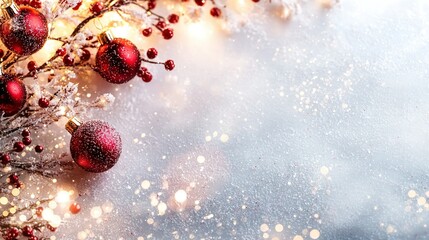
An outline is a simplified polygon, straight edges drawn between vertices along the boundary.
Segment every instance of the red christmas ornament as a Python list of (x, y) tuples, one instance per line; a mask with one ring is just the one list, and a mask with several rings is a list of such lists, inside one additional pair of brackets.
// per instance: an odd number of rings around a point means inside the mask
[(27, 92), (25, 86), (20, 79), (9, 75), (2, 75), (0, 70), (0, 116), (2, 113), (6, 117), (11, 116), (19, 112), (23, 107), (26, 101), (27, 97)]
[(127, 82), (136, 76), (141, 64), (140, 52), (133, 43), (126, 39), (118, 38), (114, 38), (111, 33), (108, 31), (101, 34), (99, 38), (101, 45), (96, 55), (96, 69), (102, 77), (111, 83), (120, 84)]
[(19, 7), (12, 1), (10, 5), (2, 9), (6, 20), (0, 25), (0, 38), (6, 47), (13, 52), (19, 55), (30, 55), (41, 49), (46, 41), (49, 33), (47, 20), (46, 20), (45, 16), (33, 8), (26, 6)]
[(81, 208), (81, 206), (77, 203), (75, 202), (71, 204), (69, 208), (69, 210), (72, 214), (76, 214), (80, 212)]
[(220, 11), (222, 10), (217, 7), (213, 7), (210, 11), (211, 16), (215, 17), (216, 18), (220, 17), (222, 12)]
[(77, 118), (73, 118), (66, 124), (66, 128), (72, 135), (70, 145), (70, 149), (72, 157), (77, 164), (85, 170), (89, 172), (102, 172), (106, 171), (114, 166), (120, 157), (122, 146), (121, 138), (118, 132), (106, 122), (98, 120), (92, 120), (82, 124)]

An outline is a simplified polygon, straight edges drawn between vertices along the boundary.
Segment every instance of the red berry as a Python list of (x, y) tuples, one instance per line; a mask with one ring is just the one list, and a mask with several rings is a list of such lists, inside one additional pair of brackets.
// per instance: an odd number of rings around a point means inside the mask
[(36, 214), (38, 217), (42, 217), (43, 207), (37, 207), (36, 210)]
[(18, 174), (14, 173), (12, 174), (8, 177), (9, 181), (10, 184), (14, 184), (19, 183), (19, 178)]
[(19, 234), (19, 230), (17, 228), (13, 227), (11, 228), (10, 228), (6, 231), (4, 235), (2, 235), (6, 238), (4, 239), (13, 240), (17, 238), (18, 238)]
[(22, 228), (22, 235), (28, 237), (32, 237), (33, 235), (33, 228), (32, 228), (29, 226), (24, 226), (26, 227)]
[(142, 30), (142, 33), (145, 37), (149, 37), (152, 33), (152, 28), (148, 27), (150, 28), (146, 28)]
[(32, 236), (27, 239), (28, 240), (38, 240), (40, 239), (36, 236)]
[(49, 224), (47, 224), (47, 228), (52, 232), (55, 232), (57, 228), (54, 227)]
[(17, 152), (22, 152), (24, 150), (25, 146), (23, 142), (15, 142), (14, 145), (14, 151)]
[(6, 164), (10, 163), (11, 159), (9, 154), (7, 153), (5, 153), (1, 155), (1, 160), (2, 164), (6, 165)]
[(73, 66), (74, 62), (74, 58), (72, 56), (68, 55), (66, 55), (65, 57), (64, 55), (63, 62), (65, 66)]
[(168, 29), (164, 29), (162, 32), (162, 36), (163, 34), (164, 39), (168, 40), (172, 38), (174, 35), (173, 29), (169, 28), (166, 28)]
[(21, 134), (24, 138), (25, 137), (30, 136), (30, 131), (28, 129), (24, 129)]
[(41, 153), (44, 149), (44, 147), (40, 145), (38, 145), (35, 147), (35, 150), (37, 153)]
[(23, 144), (27, 146), (31, 144), (32, 140), (28, 135), (26, 138), (25, 136), (22, 140), (22, 142), (25, 143)]
[(136, 75), (141, 78), (142, 77), (144, 72), (142, 70), (138, 70)]
[(164, 22), (166, 21), (158, 21), (156, 25), (156, 27), (160, 29), (163, 29), (168, 25)]
[(157, 55), (158, 53), (156, 49), (154, 48), (149, 48), (147, 51), (147, 57), (150, 59), (154, 59)]
[(89, 60), (91, 55), (90, 51), (86, 49), (82, 49), (82, 53), (80, 57), (80, 60), (83, 61), (87, 61)]
[(56, 53), (58, 56), (65, 56), (67, 52), (68, 51), (64, 48), (61, 48), (57, 50)]
[(103, 9), (103, 4), (101, 2), (97, 2), (93, 4), (92, 3), (90, 10), (94, 15), (98, 15), (101, 14), (101, 13)]
[(81, 208), (79, 204), (75, 202), (74, 203), (70, 205), (69, 209), (72, 214), (76, 214), (80, 212)]
[(175, 24), (179, 22), (179, 16), (176, 14), (172, 14), (168, 16), (168, 21), (173, 24)]
[(216, 17), (214, 18), (220, 17), (222, 12), (220, 11), (222, 10), (216, 7), (213, 7), (210, 11), (211, 16)]
[(89, 36), (85, 39), (89, 41), (93, 39), (95, 37), (93, 36)]
[(173, 60), (167, 60), (164, 64), (166, 70), (169, 71), (173, 70), (175, 68), (175, 64)]
[(0, 49), (0, 57), (1, 59), (4, 55), (4, 50)]
[(41, 8), (42, 4), (41, 6), (41, 1), (39, 0), (31, 0), (29, 4), (31, 7), (36, 8)]
[(206, 1), (204, 0), (195, 0), (195, 3), (199, 6), (203, 6), (204, 5)]
[(76, 10), (78, 10), (82, 4), (82, 1), (80, 1), (71, 9)]
[(36, 69), (36, 63), (34, 61), (30, 61), (29, 63), (28, 61), (27, 67), (29, 71), (35, 71)]
[(155, 8), (156, 6), (156, 1), (155, 1), (152, 0), (148, 2), (148, 9), (151, 10)]
[(39, 99), (38, 104), (41, 108), (45, 108), (49, 107), (50, 103), (49, 99), (43, 97)]
[(19, 1), (21, 5), (29, 5), (30, 4), (30, 0), (21, 0)]
[(144, 71), (142, 77), (141, 77), (144, 82), (149, 82), (151, 81), (153, 77), (151, 73), (148, 71)]
[(261, 0), (252, 0), (253, 2), (257, 3)]

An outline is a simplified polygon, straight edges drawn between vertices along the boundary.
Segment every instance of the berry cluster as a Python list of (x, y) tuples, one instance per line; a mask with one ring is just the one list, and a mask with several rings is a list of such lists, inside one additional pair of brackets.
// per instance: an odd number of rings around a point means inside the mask
[[(30, 134), (30, 130), (25, 129), (21, 132), (22, 137), (21, 141), (18, 141), (14, 142), (12, 150), (2, 153), (0, 153), (0, 158), (2, 165), (6, 165), (11, 163), (11, 153), (14, 152), (22, 152), (25, 148), (27, 146), (31, 145), (32, 141)], [(44, 149), (42, 145), (36, 145), (34, 149), (36, 153), (41, 153)], [(40, 104), (40, 99), (39, 101), (39, 106)]]
[(40, 0), (15, 0), (15, 3), (18, 5), (27, 5), (32, 7), (38, 9), (42, 7), (42, 4)]

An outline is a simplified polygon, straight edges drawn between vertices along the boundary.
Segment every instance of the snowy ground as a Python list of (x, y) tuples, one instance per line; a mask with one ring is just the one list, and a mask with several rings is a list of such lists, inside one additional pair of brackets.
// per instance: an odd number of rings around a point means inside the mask
[(97, 175), (78, 172), (72, 185), (81, 195), (77, 200), (82, 206), (82, 212), (66, 221), (55, 235), (60, 239), (247, 239), (428, 239), (429, 204), (425, 202), (429, 195), (429, 72), (429, 5), (428, 1), (370, 0), (345, 0), (331, 9), (323, 9), (310, 2), (302, 4), (302, 12), (287, 22), (276, 17), (252, 17), (253, 26), (228, 35), (212, 20), (199, 24), (182, 25), (171, 43), (161, 43), (160, 57), (173, 57), (178, 67), (171, 73), (154, 70), (155, 80), (148, 85), (138, 80), (120, 86), (106, 85), (101, 79), (92, 80), (98, 93), (112, 91), (117, 99), (111, 112), (94, 113), (94, 118), (106, 119), (121, 132), (124, 145), (122, 157), (111, 171)]

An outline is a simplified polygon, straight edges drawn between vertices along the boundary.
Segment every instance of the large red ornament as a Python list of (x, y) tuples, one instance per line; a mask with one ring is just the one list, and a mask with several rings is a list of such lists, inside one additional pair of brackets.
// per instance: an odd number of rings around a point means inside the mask
[(102, 77), (111, 83), (120, 84), (125, 83), (135, 77), (140, 67), (141, 63), (140, 53), (136, 46), (133, 43), (126, 39), (120, 38), (113, 38), (109, 32), (104, 32), (99, 37), (101, 45), (96, 55), (96, 69)]
[(47, 20), (43, 14), (32, 8), (27, 6), (18, 7), (13, 1), (10, 5), (2, 9), (5, 19), (0, 26), (0, 38), (6, 47), (13, 52), (19, 55), (30, 55), (41, 49), (46, 41), (49, 33)]
[(25, 86), (21, 80), (15, 77), (7, 75), (1, 75), (0, 71), (0, 116), (2, 113), (4, 117), (8, 117), (14, 115), (20, 111), (26, 103), (27, 97), (27, 92)]
[(66, 128), (72, 135), (70, 145), (70, 149), (72, 157), (77, 164), (85, 170), (89, 172), (103, 172), (113, 167), (119, 159), (122, 149), (122, 145), (121, 138), (118, 132), (106, 122), (98, 120), (92, 120), (82, 124), (77, 118), (73, 118), (67, 123)]

